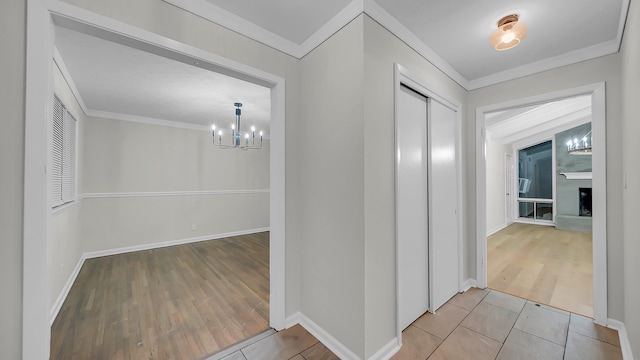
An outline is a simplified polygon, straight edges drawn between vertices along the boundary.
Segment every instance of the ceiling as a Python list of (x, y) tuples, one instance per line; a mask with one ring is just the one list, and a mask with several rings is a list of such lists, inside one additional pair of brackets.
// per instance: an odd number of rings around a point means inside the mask
[(535, 138), (537, 134), (549, 133), (557, 133), (591, 121), (592, 109), (591, 95), (585, 95), (552, 102), (500, 111), (485, 114), (485, 120), (487, 135), (490, 139), (499, 140), (504, 144), (512, 144), (527, 139)]
[[(550, 69), (617, 52), (621, 41), (629, 0), (523, 0), (516, 2), (501, 0), (457, 0), (453, 1), (431, 0), (330, 0), (323, 1), (305, 0), (275, 0), (271, 1), (255, 0), (163, 0), (169, 3), (201, 16), (296, 57), (301, 58), (362, 12), (366, 13), (408, 44), (461, 85), (469, 90)], [(489, 38), (499, 19), (515, 12), (528, 27), (527, 37), (521, 44), (511, 50), (499, 52), (490, 47)]]
[[(356, 17), (364, 12), (397, 36), (467, 90), (471, 90), (550, 69), (617, 52), (621, 41), (629, 0), (523, 0), (516, 3), (502, 0), (402, 0), (295, 0), (235, 0), (163, 0), (168, 2), (300, 59)], [(153, 54), (56, 26), (57, 62), (71, 80), (72, 85), (87, 113), (131, 120), (154, 119), (171, 123), (187, 123), (202, 129), (216, 123), (218, 127), (231, 123), (234, 118), (233, 102), (243, 102), (243, 124), (256, 126), (267, 131), (270, 112), (270, 92), (267, 88)], [(516, 12), (528, 28), (528, 35), (519, 46), (507, 51), (497, 52), (488, 43), (498, 18)]]
[(59, 53), (56, 62), (71, 79), (83, 109), (87, 115), (154, 123), (161, 122), (167, 125), (189, 124), (193, 128), (206, 130), (215, 124), (219, 128), (230, 126), (235, 120), (235, 102), (242, 102), (242, 128), (254, 125), (268, 135), (271, 109), (270, 98), (270, 89), (245, 81), (126, 46), (62, 27), (56, 26), (56, 48)]

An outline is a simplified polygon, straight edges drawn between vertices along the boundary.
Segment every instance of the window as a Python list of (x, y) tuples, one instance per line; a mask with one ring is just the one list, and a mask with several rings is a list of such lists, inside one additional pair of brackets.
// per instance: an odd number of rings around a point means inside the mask
[(541, 143), (518, 151), (519, 169), (519, 194), (518, 199), (519, 217), (534, 220), (553, 221), (553, 168), (552, 141), (546, 141)]
[(56, 207), (75, 200), (76, 192), (76, 120), (68, 111), (64, 104), (60, 101), (58, 97), (54, 95), (53, 111), (51, 131), (51, 176), (50, 180), (52, 203), (52, 207)]

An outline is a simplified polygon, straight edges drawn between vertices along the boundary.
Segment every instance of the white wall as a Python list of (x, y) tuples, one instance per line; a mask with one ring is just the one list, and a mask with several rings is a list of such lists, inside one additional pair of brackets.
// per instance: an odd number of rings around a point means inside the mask
[(623, 191), (624, 195), (624, 252), (625, 316), (624, 320), (633, 352), (636, 358), (640, 357), (640, 307), (640, 282), (637, 277), (640, 272), (640, 241), (638, 241), (640, 232), (640, 223), (637, 218), (637, 208), (640, 201), (640, 189), (638, 180), (640, 176), (640, 167), (637, 156), (637, 140), (640, 136), (640, 103), (638, 99), (640, 95), (640, 35), (640, 3), (635, 0), (631, 1), (622, 48), (622, 71), (623, 75), (622, 88), (622, 120), (623, 168), (622, 176), (626, 181), (626, 187)]
[[(506, 82), (469, 92), (466, 134), (466, 142), (474, 145), (476, 140), (475, 109), (479, 107), (599, 82), (606, 81), (606, 120), (607, 142), (607, 230), (608, 244), (607, 248), (608, 272), (608, 314), (611, 319), (624, 320), (624, 273), (623, 269), (624, 263), (622, 213), (622, 149), (620, 139), (622, 135), (621, 87), (620, 54), (614, 54)], [(467, 192), (470, 199), (476, 199), (475, 185), (475, 146), (469, 146), (466, 151), (467, 163)], [(471, 254), (476, 254), (476, 241), (474, 231), (476, 227), (475, 203), (469, 202), (468, 207), (467, 227), (471, 230), (467, 239), (468, 248)], [(476, 263), (476, 256), (469, 256), (469, 263), (472, 277), (475, 275)]]
[[(81, 235), (80, 230), (82, 207), (81, 201), (77, 201), (70, 206), (66, 205), (56, 211), (52, 211), (49, 226), (49, 235), (47, 246), (47, 265), (49, 278), (50, 306), (54, 306), (82, 255)], [(54, 92), (75, 118), (77, 122), (77, 153), (76, 160), (78, 165), (77, 169), (82, 170), (83, 152), (83, 136), (85, 120), (85, 115), (66, 82), (56, 63), (52, 62), (54, 86)], [(77, 193), (82, 194), (83, 177), (80, 170), (77, 174)]]
[(487, 178), (486, 210), (487, 224), (487, 234), (491, 234), (506, 225), (506, 219), (505, 198), (506, 194), (505, 181), (505, 154), (511, 154), (511, 146), (505, 145), (498, 139), (487, 139), (486, 156)]
[(2, 246), (0, 253), (0, 286), (3, 292), (0, 316), (3, 320), (0, 325), (0, 353), (4, 359), (22, 359), (22, 309), (23, 237), (24, 142), (25, 60), (26, 15), (26, 1), (4, 1), (0, 3), (0, 45), (2, 52), (0, 60), (0, 107), (3, 111), (0, 135), (0, 196), (4, 203), (0, 208), (0, 239)]
[[(84, 177), (82, 213), (83, 252), (89, 252), (211, 236), (269, 227), (269, 193), (264, 191), (269, 189), (269, 141), (265, 141), (263, 149), (245, 151), (223, 150), (212, 145), (210, 132), (100, 118), (87, 117), (84, 134), (85, 150), (81, 173)], [(261, 191), (257, 193), (234, 194), (226, 191)], [(194, 194), (195, 190), (222, 193)], [(197, 230), (192, 230), (192, 224), (196, 224)]]
[[(396, 336), (396, 288), (395, 213), (394, 203), (395, 195), (394, 76), (394, 63), (400, 64), (413, 74), (419, 77), (433, 86), (431, 90), (459, 101), (464, 105), (467, 92), (425, 59), (374, 20), (365, 15), (364, 20), (364, 122), (363, 126), (364, 142), (364, 208), (365, 302), (364, 301), (366, 342), (365, 349), (366, 358), (372, 355)], [(467, 278), (468, 273), (465, 267), (463, 277)], [(462, 173), (463, 181), (468, 176)]]
[(151, 0), (141, 0), (133, 2), (125, 0), (100, 1), (82, 0), (69, 0), (68, 3), (114, 19), (204, 50), (251, 66), (279, 76), (286, 80), (286, 166), (286, 310), (286, 316), (291, 315), (300, 310), (300, 258), (301, 246), (300, 225), (301, 221), (297, 169), (299, 153), (297, 136), (299, 119), (297, 115), (298, 103), (298, 60), (211, 22), (175, 7), (163, 1)]
[(301, 101), (300, 106), (300, 117), (305, 120), (300, 124), (300, 136), (306, 140), (301, 150), (299, 174), (301, 187), (303, 221), (302, 225), (304, 241), (302, 250), (301, 311), (360, 357), (364, 357), (364, 277), (363, 162), (364, 153), (363, 136), (363, 16), (361, 15), (303, 58), (300, 62)]

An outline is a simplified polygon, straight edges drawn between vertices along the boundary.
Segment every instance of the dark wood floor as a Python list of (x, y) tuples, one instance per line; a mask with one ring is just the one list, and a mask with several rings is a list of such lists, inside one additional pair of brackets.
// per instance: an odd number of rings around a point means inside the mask
[(51, 359), (200, 359), (269, 329), (269, 232), (254, 234), (86, 260), (51, 330)]

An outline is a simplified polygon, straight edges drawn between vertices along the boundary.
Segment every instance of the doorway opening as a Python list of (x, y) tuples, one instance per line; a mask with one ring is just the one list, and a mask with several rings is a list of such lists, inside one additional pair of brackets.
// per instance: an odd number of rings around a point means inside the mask
[[(476, 113), (478, 146), (477, 171), (477, 216), (478, 286), (487, 287), (594, 318), (596, 322), (606, 324), (606, 244), (606, 215), (604, 107), (604, 84), (595, 85), (479, 108)], [(568, 151), (567, 142), (592, 132), (597, 144), (587, 156), (577, 156)], [(595, 216), (587, 219), (579, 214), (579, 187), (593, 187)], [(505, 173), (510, 173), (511, 182), (506, 180)]]
[[(23, 346), (23, 356), (30, 358), (48, 358), (50, 346), (50, 322), (53, 314), (51, 288), (53, 279), (49, 277), (47, 260), (51, 255), (51, 208), (47, 191), (48, 177), (41, 171), (48, 164), (47, 145), (47, 129), (43, 120), (47, 118), (49, 105), (54, 91), (52, 70), (55, 40), (51, 36), (55, 26), (61, 26), (144, 51), (206, 70), (216, 72), (268, 88), (270, 103), (270, 138), (271, 142), (268, 166), (267, 208), (270, 214), (268, 222), (269, 237), (268, 260), (269, 265), (268, 272), (269, 325), (277, 330), (283, 329), (285, 324), (284, 237), (285, 222), (284, 215), (284, 133), (285, 99), (284, 79), (254, 68), (208, 53), (204, 51), (119, 22), (97, 16), (83, 10), (57, 2), (49, 3), (31, 2), (28, 10), (29, 36), (27, 48), (29, 61), (27, 65), (26, 126), (25, 195), (25, 212), (24, 225), (26, 230), (24, 237), (25, 249), (32, 249), (24, 252), (24, 316), (23, 326), (24, 334), (34, 340)], [(190, 231), (197, 231), (202, 224), (189, 224)], [(211, 139), (205, 131), (202, 138)], [(139, 199), (147, 195), (138, 194)], [(259, 195), (252, 193), (248, 197)], [(211, 145), (209, 151), (215, 150)]]

